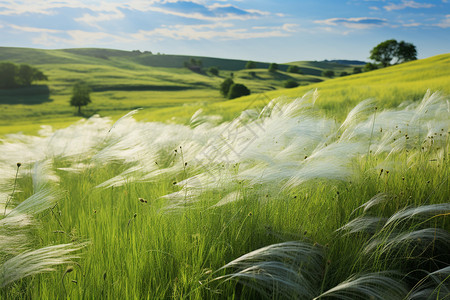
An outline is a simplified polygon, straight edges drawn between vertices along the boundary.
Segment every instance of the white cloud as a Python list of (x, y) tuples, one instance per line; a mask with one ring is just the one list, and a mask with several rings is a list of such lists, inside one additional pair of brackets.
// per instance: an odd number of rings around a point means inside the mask
[(412, 0), (403, 0), (402, 3), (398, 4), (397, 4), (392, 3), (384, 7), (387, 11), (396, 10), (401, 10), (407, 8), (430, 8), (435, 6), (434, 4), (426, 3), (422, 3), (416, 2)]
[(330, 26), (339, 26), (341, 25), (348, 28), (357, 29), (365, 29), (374, 27), (385, 26), (387, 25), (387, 20), (378, 18), (358, 17), (360, 18), (332, 18), (324, 20), (318, 20), (314, 21), (315, 23), (328, 26), (325, 28), (330, 28)]
[(439, 23), (435, 25), (439, 27), (446, 29), (444, 28), (449, 28), (450, 26), (450, 14), (449, 14), (445, 16), (445, 19), (444, 19)]
[(412, 23), (404, 24), (401, 26), (406, 27), (419, 27), (424, 25), (424, 24), (416, 22)]
[(116, 12), (108, 13), (99, 13), (98, 15), (84, 14), (82, 17), (73, 19), (78, 22), (85, 23), (91, 26), (100, 29), (102, 28), (97, 24), (100, 22), (124, 19), (125, 15), (119, 10), (114, 11)]
[[(73, 0), (5, 0), (0, 2), (0, 15), (11, 15), (34, 14), (42, 14), (47, 15), (56, 14), (55, 9), (66, 8), (74, 8), (78, 9), (83, 8), (99, 12), (107, 12), (116, 11), (120, 7), (126, 7), (122, 3), (104, 2), (94, 3), (93, 1)], [(151, 3), (153, 1), (146, 1)]]
[(60, 30), (50, 29), (42, 28), (30, 27), (14, 25), (15, 24), (9, 24), (8, 26), (16, 30), (23, 31), (21, 32), (38, 33), (58, 33), (63, 32)]
[(67, 37), (62, 37), (61, 34), (57, 35), (53, 35), (48, 32), (44, 32), (40, 35), (32, 39), (33, 44), (39, 45), (52, 46), (58, 46), (62, 44), (70, 46), (74, 46), (78, 47), (94, 45), (112, 45), (120, 43), (129, 43), (133, 41), (131, 39), (103, 32), (89, 32), (78, 30), (72, 30), (64, 32)]
[[(195, 40), (208, 39), (231, 40), (235, 40), (256, 38), (279, 37), (284, 37), (289, 36), (292, 31), (292, 25), (294, 24), (286, 24), (285, 29), (282, 27), (260, 27), (253, 31), (243, 28), (231, 28), (235, 26), (228, 23), (215, 23), (217, 24), (205, 25), (177, 25), (163, 26), (153, 30), (148, 31), (140, 30), (138, 33), (130, 35), (137, 40), (146, 40), (152, 37), (163, 38), (169, 38), (179, 40)], [(287, 29), (291, 30), (289, 33), (286, 29)]]

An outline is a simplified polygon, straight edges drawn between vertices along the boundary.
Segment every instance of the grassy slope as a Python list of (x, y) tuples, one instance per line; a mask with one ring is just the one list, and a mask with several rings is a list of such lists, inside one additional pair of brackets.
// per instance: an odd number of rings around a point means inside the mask
[[(223, 112), (230, 116), (234, 116), (247, 107), (262, 106), (270, 99), (281, 96), (292, 97), (300, 97), (312, 89), (318, 89), (320, 96), (317, 105), (340, 120), (359, 102), (368, 98), (375, 98), (381, 107), (394, 107), (405, 101), (415, 101), (421, 99), (427, 90), (440, 91), (446, 94), (450, 94), (450, 54), (443, 54), (437, 56), (369, 72), (344, 77), (292, 89), (285, 89), (268, 92), (263, 95), (252, 95), (234, 100), (211, 105), (208, 110), (212, 112), (219, 111)], [(176, 110), (169, 110), (168, 114), (175, 114)]]
[[(116, 118), (137, 107), (145, 108), (146, 112), (142, 117), (160, 120), (159, 115), (161, 109), (176, 108), (178, 112), (191, 111), (191, 107), (200, 107), (225, 100), (218, 93), (219, 84), (233, 72), (235, 81), (246, 84), (254, 94), (282, 88), (283, 80), (294, 79), (304, 85), (327, 79), (320, 76), (320, 67), (311, 67), (318, 63), (303, 62), (305, 69), (301, 68), (304, 75), (283, 72), (288, 65), (280, 65), (280, 71), (274, 74), (267, 72), (268, 63), (257, 63), (257, 69), (251, 70), (256, 76), (249, 74), (250, 70), (239, 70), (245, 67), (245, 61), (202, 57), (195, 57), (202, 59), (204, 67), (217, 66), (221, 69), (220, 76), (211, 76), (207, 74), (198, 74), (179, 67), (191, 57), (185, 56), (140, 54), (126, 51), (102, 49), (83, 49), (45, 50), (22, 48), (0, 48), (0, 61), (11, 61), (15, 63), (26, 63), (34, 65), (45, 72), (50, 80), (26, 89), (0, 91), (0, 134), (18, 131), (35, 132), (40, 124), (50, 124), (56, 127), (66, 126), (79, 118), (74, 115), (74, 108), (68, 105), (74, 81), (84, 80), (93, 87), (92, 99), (93, 103), (85, 109), (86, 115), (96, 113)], [(326, 64), (327, 68), (345, 69), (349, 71), (352, 67), (335, 64)]]

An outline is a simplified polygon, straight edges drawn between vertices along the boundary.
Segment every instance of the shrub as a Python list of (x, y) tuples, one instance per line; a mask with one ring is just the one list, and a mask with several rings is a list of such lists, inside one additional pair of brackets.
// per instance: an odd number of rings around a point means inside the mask
[(232, 84), (229, 90), (228, 97), (230, 99), (232, 99), (247, 95), (250, 95), (250, 91), (245, 85), (241, 84)]
[(291, 88), (298, 87), (299, 85), (295, 80), (291, 79), (287, 80), (284, 83), (284, 87), (287, 88)]
[(367, 63), (364, 67), (364, 71), (370, 71), (378, 69), (378, 66), (375, 64), (368, 62), (370, 63)]
[(234, 83), (234, 82), (231, 78), (227, 78), (221, 83), (220, 88), (220, 92), (224, 97), (228, 96), (230, 88)]
[(326, 77), (330, 77), (330, 78), (334, 76), (335, 76), (335, 75), (334, 71), (330, 70), (325, 70), (322, 72), (322, 76)]
[(362, 73), (362, 69), (359, 67), (354, 67), (353, 71), (353, 75), (354, 74)]
[(350, 75), (345, 71), (341, 72), (340, 75), (341, 77)]
[(294, 65), (290, 65), (287, 70), (287, 72), (291, 73), (295, 73), (300, 74), (301, 72), (300, 73), (300, 69), (299, 67)]
[(278, 69), (278, 64), (274, 63), (271, 63), (269, 66), (268, 71), (274, 73), (272, 72), (276, 72)]
[(213, 66), (209, 68), (208, 71), (210, 73), (213, 75), (217, 76), (219, 75), (219, 71), (218, 67)]
[(256, 68), (256, 63), (253, 61), (248, 61), (246, 64), (245, 68), (248, 69), (252, 69)]

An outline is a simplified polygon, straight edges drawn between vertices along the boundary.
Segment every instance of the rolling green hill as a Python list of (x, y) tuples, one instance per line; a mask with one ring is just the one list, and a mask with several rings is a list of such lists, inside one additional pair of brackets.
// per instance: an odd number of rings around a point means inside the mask
[[(298, 97), (313, 89), (318, 89), (321, 95), (316, 104), (339, 120), (359, 101), (369, 98), (376, 98), (382, 107), (393, 107), (407, 100), (415, 101), (422, 98), (427, 89), (440, 90), (445, 93), (450, 93), (450, 53), (369, 72), (331, 79), (321, 77), (322, 70), (329, 69), (338, 74), (344, 71), (351, 73), (355, 65), (344, 65), (331, 61), (316, 62), (300, 61), (289, 63), (300, 67), (302, 74), (294, 74), (283, 71), (288, 65), (280, 65), (280, 70), (274, 73), (267, 72), (268, 63), (257, 62), (257, 69), (245, 70), (245, 61), (213, 58), (169, 55), (156, 55), (144, 52), (103, 49), (78, 49), (48, 50), (1, 47), (0, 52), (0, 61), (31, 64), (44, 72), (49, 78), (49, 82), (39, 82), (32, 87), (10, 90), (0, 90), (0, 135), (17, 131), (36, 132), (40, 124), (50, 124), (56, 127), (64, 127), (81, 117), (75, 115), (76, 109), (68, 105), (74, 81), (84, 80), (93, 88), (92, 103), (84, 111), (87, 116), (95, 114), (117, 118), (131, 110), (139, 107), (144, 108), (136, 117), (140, 119), (163, 121), (186, 122), (195, 111), (201, 108), (207, 113), (220, 113), (226, 118), (232, 118), (248, 107), (259, 107), (266, 104), (268, 100), (278, 96)], [(218, 91), (219, 84), (233, 73), (234, 82), (245, 84), (252, 91), (252, 95), (230, 101), (222, 97)], [(206, 72), (197, 73), (180, 66), (191, 58), (201, 59), (205, 69), (212, 65), (221, 66), (219, 76), (214, 76)], [(299, 83), (300, 87), (292, 89), (283, 89), (283, 82), (291, 78)]]
[[(152, 113), (163, 108), (179, 108), (207, 106), (213, 103), (227, 101), (219, 94), (218, 87), (225, 78), (232, 75), (235, 82), (245, 84), (255, 94), (283, 88), (284, 81), (289, 79), (297, 81), (301, 86), (329, 79), (321, 76), (323, 68), (339, 71), (345, 70), (351, 71), (354, 67), (335, 63), (307, 62), (296, 62), (303, 74), (286, 73), (288, 64), (279, 64), (279, 71), (270, 74), (267, 69), (270, 63), (256, 62), (256, 69), (245, 70), (246, 61), (205, 57), (196, 57), (176, 55), (156, 55), (146, 52), (88, 48), (84, 49), (43, 50), (37, 49), (0, 47), (0, 61), (8, 61), (18, 64), (29, 64), (43, 71), (49, 78), (49, 82), (39, 82), (32, 87), (9, 90), (0, 90), (0, 132), (5, 133), (17, 129), (26, 131), (30, 128), (35, 128), (34, 124), (67, 124), (79, 118), (74, 115), (75, 109), (68, 105), (73, 84), (80, 80), (87, 82), (92, 88), (92, 103), (84, 111), (87, 116), (97, 113), (103, 116), (119, 116), (137, 107), (141, 107)], [(219, 76), (214, 76), (206, 72), (197, 73), (183, 67), (184, 63), (192, 58), (201, 59), (204, 70), (212, 66), (217, 66), (220, 70)], [(11, 125), (17, 126), (11, 129)]]

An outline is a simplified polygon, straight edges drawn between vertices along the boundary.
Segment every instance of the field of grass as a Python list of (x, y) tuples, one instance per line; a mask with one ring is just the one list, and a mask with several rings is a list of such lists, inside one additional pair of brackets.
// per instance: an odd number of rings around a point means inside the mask
[[(75, 62), (81, 55), (70, 51), (56, 51), (67, 70), (40, 65), (53, 78), (49, 83), (50, 94), (42, 85), (22, 90), (22, 97), (36, 93), (51, 99), (40, 104), (2, 104), (3, 116), (9, 116), (0, 134), (0, 214), (0, 299), (167, 299), (448, 299), (450, 292), (450, 207), (449, 157), (450, 111), (449, 105), (450, 58), (448, 54), (374, 71), (289, 89), (271, 89), (288, 75), (282, 71), (272, 75), (263, 69), (254, 69), (261, 93), (228, 101), (211, 98), (212, 89), (206, 87), (219, 78), (197, 74), (181, 69), (144, 66), (121, 56), (130, 54), (118, 52), (108, 59), (110, 66), (95, 64), (101, 54), (90, 49), (83, 57), (84, 63)], [(86, 119), (71, 115), (64, 99), (70, 96), (67, 74), (77, 74), (94, 85), (97, 104), (89, 109), (102, 115)], [(248, 71), (234, 71), (235, 79), (258, 88)], [(34, 123), (40, 117), (49, 122), (36, 135), (8, 134), (15, 131), (38, 132)], [(15, 99), (15, 92), (3, 91), (2, 99)], [(315, 75), (299, 75), (314, 82)], [(144, 107), (124, 115), (127, 109)], [(30, 51), (29, 59), (40, 56)], [(119, 71), (121, 78), (112, 77)]]
[[(73, 84), (81, 79), (86, 82), (93, 88), (92, 103), (83, 110), (86, 116), (96, 114), (117, 118), (131, 110), (140, 107), (146, 110), (146, 118), (160, 121), (160, 109), (167, 110), (174, 108), (183, 113), (186, 105), (200, 107), (227, 100), (219, 94), (219, 84), (233, 73), (235, 82), (245, 84), (256, 94), (282, 88), (285, 80), (293, 79), (303, 85), (326, 80), (321, 74), (321, 66), (338, 71), (343, 70), (352, 71), (352, 66), (328, 63), (310, 62), (296, 62), (304, 74), (294, 74), (286, 72), (288, 65), (280, 65), (280, 71), (273, 74), (267, 71), (268, 63), (257, 62), (255, 70), (244, 70), (246, 61), (201, 57), (194, 57), (202, 60), (205, 69), (211, 66), (217, 66), (221, 69), (218, 77), (207, 73), (199, 74), (182, 67), (184, 62), (192, 58), (187, 56), (139, 54), (132, 52), (103, 49), (40, 50), (36, 49), (0, 47), (0, 61), (10, 61), (18, 64), (22, 63), (31, 64), (44, 72), (49, 78), (48, 82), (39, 82), (36, 86), (12, 90), (0, 90), (0, 135), (21, 130), (30, 133), (36, 133), (41, 124), (59, 125), (63, 119), (67, 119), (65, 126), (71, 124), (76, 117), (76, 109), (68, 105), (70, 98)], [(173, 118), (164, 116), (164, 120)], [(248, 72), (255, 72), (253, 76)]]
[(447, 96), (426, 94), (422, 101), (394, 110), (378, 109), (378, 102), (366, 101), (355, 107), (343, 123), (321, 116), (321, 111), (313, 104), (320, 101), (316, 93), (309, 93), (293, 102), (277, 101), (269, 103), (262, 111), (245, 111), (239, 118), (223, 123), (216, 117), (198, 113), (185, 125), (134, 121), (132, 113), (114, 123), (104, 118), (93, 118), (53, 132), (47, 128), (39, 137), (12, 135), (0, 145), (2, 173), (0, 180), (0, 298), (5, 299), (49, 298), (54, 299), (102, 298), (251, 299), (269, 298), (412, 299), (428, 296), (432, 299), (443, 299), (449, 294), (450, 242), (449, 166), (448, 159), (450, 122)]

